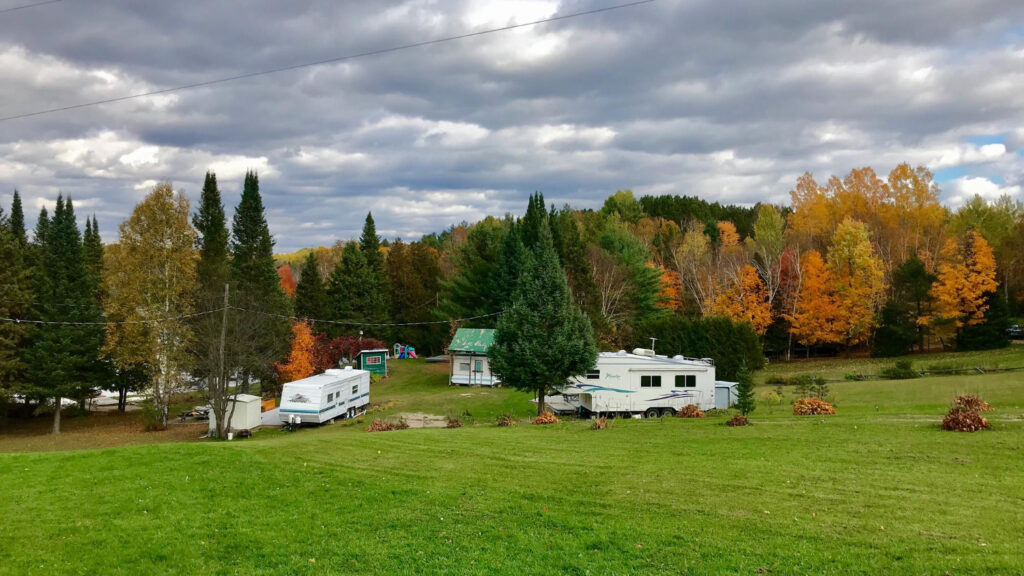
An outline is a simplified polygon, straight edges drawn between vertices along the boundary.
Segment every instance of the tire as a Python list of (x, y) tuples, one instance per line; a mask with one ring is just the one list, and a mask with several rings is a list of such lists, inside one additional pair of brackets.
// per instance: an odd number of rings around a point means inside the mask
[(614, 419), (617, 417), (617, 413), (615, 412), (607, 412), (605, 416), (608, 419)]
[(671, 408), (666, 408), (662, 410), (662, 417), (672, 417), (675, 415), (676, 411)]
[(657, 418), (660, 416), (660, 412), (658, 408), (648, 408), (644, 413), (644, 418)]

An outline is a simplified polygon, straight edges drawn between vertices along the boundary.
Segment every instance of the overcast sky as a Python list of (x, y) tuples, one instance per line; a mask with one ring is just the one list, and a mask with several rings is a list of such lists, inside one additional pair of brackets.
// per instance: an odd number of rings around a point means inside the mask
[[(840, 2), (658, 0), (652, 4), (431, 46), (154, 97), (0, 123), (0, 198), (6, 210), (15, 187), (23, 194), (30, 221), (61, 192), (74, 198), (79, 215), (97, 214), (105, 241), (116, 240), (116, 227), (158, 180), (168, 179), (195, 201), (206, 169), (216, 170), (229, 212), (237, 202), (245, 169), (257, 169), (278, 252), (356, 237), (366, 212), (372, 209), (380, 234), (410, 238), (490, 214), (521, 213), (531, 192), (541, 190), (552, 203), (594, 208), (618, 188), (645, 194), (687, 194), (728, 203), (785, 202), (797, 176), (808, 170), (821, 180), (867, 164), (884, 174), (901, 161), (929, 166), (937, 176), (945, 203), (955, 206), (971, 195), (1021, 197), (1024, 184), (1024, 3), (1019, 0)], [(615, 4), (622, 0), (280, 2), (271, 0), (68, 0), (0, 15), (0, 117), (465, 33)], [(0, 9), (27, 1), (3, 0)]]

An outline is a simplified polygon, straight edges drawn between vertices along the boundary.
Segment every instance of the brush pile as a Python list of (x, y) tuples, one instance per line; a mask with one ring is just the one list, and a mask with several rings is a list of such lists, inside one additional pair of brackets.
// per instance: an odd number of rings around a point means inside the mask
[(533, 420), (533, 424), (540, 425), (553, 424), (562, 422), (554, 414), (550, 412), (544, 412)]
[(793, 403), (793, 411), (794, 415), (835, 415), (836, 411), (830, 404), (818, 398), (800, 398)]
[(677, 411), (676, 416), (682, 418), (702, 418), (706, 417), (705, 412), (701, 411), (697, 406), (691, 404), (681, 408)]

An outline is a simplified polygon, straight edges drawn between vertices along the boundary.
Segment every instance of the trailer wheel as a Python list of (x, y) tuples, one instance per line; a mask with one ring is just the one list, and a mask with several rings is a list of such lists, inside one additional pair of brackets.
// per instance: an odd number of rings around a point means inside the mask
[(671, 408), (664, 408), (662, 412), (662, 416), (665, 417), (672, 417), (675, 415), (676, 411)]
[(617, 417), (617, 413), (615, 412), (608, 412), (604, 414), (607, 419), (614, 419)]
[(655, 418), (659, 417), (660, 413), (659, 408), (648, 408), (644, 414), (645, 418)]

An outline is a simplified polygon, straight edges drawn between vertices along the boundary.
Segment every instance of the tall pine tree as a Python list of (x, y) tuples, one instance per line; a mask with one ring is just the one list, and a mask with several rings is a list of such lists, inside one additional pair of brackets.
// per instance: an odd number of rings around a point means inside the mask
[(549, 227), (539, 228), (537, 241), (525, 268), (511, 305), (498, 322), (494, 343), (488, 352), (492, 369), (505, 384), (534, 393), (538, 400), (538, 415), (545, 411), (544, 396), (561, 386), (572, 376), (584, 374), (594, 366), (597, 358), (597, 349), (592, 329), (585, 315), (572, 301), (567, 283), (553, 246)]
[(21, 246), (27, 245), (27, 238), (23, 208), (21, 198), (19, 192), (14, 190), (10, 215), (8, 219), (8, 228), (15, 240), (19, 242)]
[[(0, 220), (0, 262), (5, 263), (0, 268), (0, 316), (7, 318), (29, 319), (31, 310), (31, 303), (34, 298), (28, 264), (27, 246), (24, 240), (24, 228), (21, 222), (21, 238), (19, 238), (15, 216), (20, 210), (20, 202), (13, 207), (11, 216), (5, 221)], [(6, 406), (6, 397), (13, 393), (27, 392), (27, 365), (25, 354), (31, 334), (31, 325), (4, 321), (0, 326), (0, 411)], [(15, 191), (15, 203), (19, 201)], [(0, 419), (5, 415), (0, 412)]]
[(221, 196), (215, 173), (207, 171), (202, 189), (199, 210), (193, 217), (193, 225), (197, 233), (197, 247), (200, 258), (197, 268), (197, 280), (199, 297), (204, 305), (208, 299), (214, 299), (223, 293), (225, 284), (229, 282), (231, 277), (231, 268), (229, 260), (229, 234)]
[[(388, 280), (379, 236), (377, 235), (372, 213), (368, 213), (364, 225), (360, 239), (360, 247), (366, 266), (366, 274), (364, 278), (355, 280), (367, 283), (363, 291), (366, 300), (361, 304), (363, 320), (370, 323), (388, 323), (389, 297)], [(388, 340), (392, 335), (382, 327), (375, 327), (373, 331), (377, 337), (383, 340)]]
[(301, 272), (301, 276), (296, 286), (295, 307), (296, 314), (300, 317), (310, 319), (325, 319), (329, 316), (327, 294), (325, 284), (320, 275), (315, 253), (312, 249), (307, 255)]

